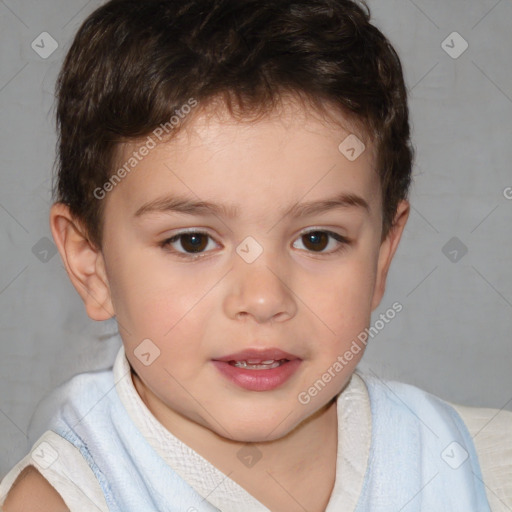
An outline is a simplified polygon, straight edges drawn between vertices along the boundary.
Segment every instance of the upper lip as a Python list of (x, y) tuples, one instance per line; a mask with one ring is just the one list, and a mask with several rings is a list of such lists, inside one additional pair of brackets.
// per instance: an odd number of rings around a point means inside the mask
[(300, 359), (296, 356), (276, 348), (268, 348), (266, 349), (248, 349), (222, 357), (216, 358), (213, 360), (226, 362), (233, 361), (241, 361), (254, 360), (267, 361), (271, 360), (278, 361), (284, 359), (291, 360)]

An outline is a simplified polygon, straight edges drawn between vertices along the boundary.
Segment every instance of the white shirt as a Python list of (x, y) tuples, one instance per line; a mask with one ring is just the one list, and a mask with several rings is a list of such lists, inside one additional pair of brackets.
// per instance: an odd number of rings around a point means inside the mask
[[(147, 441), (164, 460), (192, 487), (203, 497), (222, 512), (269, 512), (269, 510), (243, 488), (196, 452), (169, 432), (150, 412), (138, 394), (132, 380), (129, 364), (121, 345), (113, 367), (116, 389), (121, 401), (135, 424)], [(356, 508), (366, 472), (371, 440), (371, 412), (367, 389), (362, 379), (355, 372), (348, 385), (337, 398), (338, 442), (335, 485), (325, 512), (352, 511)], [(452, 404), (460, 414), (473, 438), (478, 455), (487, 496), (492, 512), (512, 512), (512, 412), (501, 410), (465, 407)], [(37, 465), (32, 451), (10, 470), (0, 484), (0, 506), (4, 501), (9, 490), (19, 474), (28, 465), (34, 465), (62, 497), (72, 512), (109, 512), (100, 485), (92, 471), (76, 447), (52, 431), (47, 431), (34, 443), (35, 447), (46, 441), (58, 451), (59, 457), (51, 466), (44, 468)]]

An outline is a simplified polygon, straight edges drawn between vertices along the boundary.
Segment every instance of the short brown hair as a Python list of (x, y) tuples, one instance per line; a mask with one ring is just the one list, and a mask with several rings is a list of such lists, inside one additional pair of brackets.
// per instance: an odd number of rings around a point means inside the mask
[(191, 97), (200, 103), (222, 97), (232, 113), (233, 102), (242, 116), (271, 110), (286, 92), (305, 97), (319, 108), (335, 108), (361, 125), (375, 145), (383, 198), (383, 237), (389, 232), (399, 200), (407, 197), (410, 182), (413, 151), (411, 146), (406, 92), (400, 60), (387, 38), (371, 23), (369, 7), (346, 0), (111, 0), (93, 12), (80, 27), (67, 54), (57, 82), (58, 173), (54, 191), (56, 200), (65, 203), (86, 228), (91, 242), (101, 248), (103, 203), (93, 193), (111, 177), (118, 143), (140, 139), (168, 121)]

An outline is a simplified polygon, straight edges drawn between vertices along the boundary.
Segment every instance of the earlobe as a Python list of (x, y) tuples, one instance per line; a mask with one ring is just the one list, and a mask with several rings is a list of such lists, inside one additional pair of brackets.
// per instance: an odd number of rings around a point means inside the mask
[(408, 200), (402, 200), (399, 204), (395, 216), (393, 226), (390, 230), (385, 240), (381, 244), (377, 266), (377, 273), (371, 309), (377, 308), (381, 301), (385, 291), (387, 275), (393, 258), (404, 230), (410, 211), (410, 206)]
[(91, 243), (82, 225), (71, 213), (68, 206), (62, 203), (54, 203), (50, 211), (50, 226), (53, 237), (69, 277), (72, 283), (84, 302), (88, 316), (94, 320), (100, 321), (109, 319), (115, 314), (111, 300), (111, 296), (102, 252)]

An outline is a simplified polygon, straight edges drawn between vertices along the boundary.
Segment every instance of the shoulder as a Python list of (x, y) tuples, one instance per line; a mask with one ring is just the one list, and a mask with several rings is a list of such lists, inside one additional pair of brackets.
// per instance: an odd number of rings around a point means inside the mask
[(487, 490), (488, 497), (492, 510), (501, 510), (504, 505), (512, 509), (512, 468), (512, 412), (500, 409), (468, 407), (455, 404), (451, 404), (457, 411), (462, 418), (473, 439), (480, 463), (482, 474)]
[(13, 485), (2, 507), (2, 512), (22, 512), (28, 510), (36, 510), (40, 512), (70, 512), (62, 498), (49, 482), (40, 473), (34, 466), (30, 465), (25, 468), (20, 474)]
[(365, 384), (367, 389), (371, 405), (372, 412), (378, 412), (384, 417), (397, 417), (401, 421), (408, 417), (411, 412), (416, 419), (419, 417), (426, 416), (434, 417), (437, 416), (447, 417), (452, 409), (447, 402), (436, 396), (420, 388), (408, 383), (380, 378), (373, 373), (364, 373), (360, 372), (359, 375)]
[(362, 377), (367, 387), (370, 399), (373, 400), (372, 406), (379, 407), (388, 412), (393, 411), (390, 406), (394, 404), (396, 410), (399, 414), (406, 410), (414, 413), (425, 420), (431, 420), (437, 415), (443, 420), (457, 419), (455, 426), (464, 424), (478, 451), (489, 452), (500, 449), (507, 463), (512, 465), (512, 412), (502, 409), (483, 408), (462, 406), (443, 399), (429, 392), (410, 384), (389, 380), (381, 379), (373, 375), (363, 374)]
[(512, 412), (504, 409), (483, 408), (463, 406), (458, 404), (450, 403), (457, 411), (462, 418), (475, 441), (491, 449), (494, 445), (502, 443), (512, 451)]
[[(69, 441), (52, 431), (46, 431), (33, 446), (32, 450), (11, 469), (0, 482), (0, 508), (4, 512), (16, 512), (17, 510), (46, 511), (46, 504), (56, 504), (52, 509), (51, 505), (48, 510), (63, 511), (71, 509), (75, 512), (89, 512), (93, 510), (108, 512), (108, 508), (101, 485), (94, 472), (78, 448)], [(67, 508), (63, 506), (63, 501), (67, 504)], [(40, 504), (45, 504), (43, 509)]]
[(60, 434), (69, 432), (74, 430), (73, 425), (80, 424), (82, 418), (92, 411), (98, 414), (104, 414), (106, 409), (108, 409), (115, 394), (110, 392), (115, 386), (112, 369), (92, 372), (85, 372), (75, 375), (48, 393), (38, 404), (32, 416), (28, 429), (29, 444), (35, 445), (39, 437), (46, 431), (53, 431)]
[(398, 430), (407, 428), (406, 424), (433, 429), (441, 440), (451, 436), (463, 445), (465, 441), (472, 445), (479, 465), (488, 501), (493, 511), (502, 511), (504, 505), (512, 510), (512, 437), (512, 412), (504, 410), (463, 406), (446, 401), (426, 391), (406, 383), (383, 380), (372, 375), (364, 374), (364, 381), (367, 386), (372, 404), (372, 412), (378, 412), (383, 419), (381, 426), (387, 427), (391, 425)]

